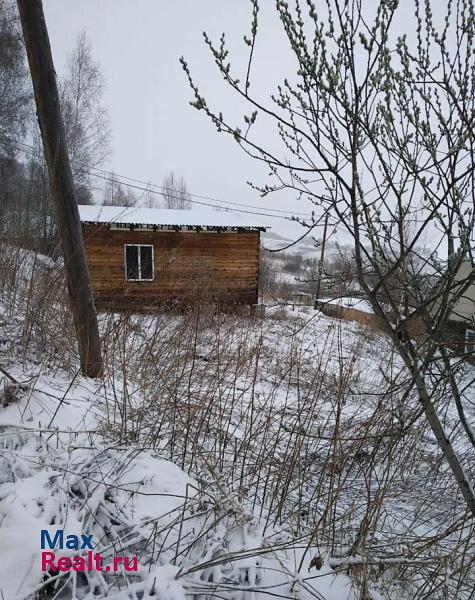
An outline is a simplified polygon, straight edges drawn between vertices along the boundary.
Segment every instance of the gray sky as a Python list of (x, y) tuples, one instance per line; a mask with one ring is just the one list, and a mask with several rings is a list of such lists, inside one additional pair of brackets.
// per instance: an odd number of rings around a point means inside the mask
[[(274, 183), (265, 165), (246, 156), (230, 136), (218, 133), (202, 112), (197, 111), (188, 104), (193, 96), (178, 59), (183, 55), (190, 65), (194, 79), (212, 107), (232, 117), (230, 122), (241, 126), (243, 114), (250, 114), (251, 109), (239, 100), (222, 81), (201, 35), (204, 29), (217, 41), (222, 32), (226, 32), (235, 76), (244, 79), (249, 48), (243, 43), (243, 34), (249, 34), (251, 19), (251, 1), (242, 0), (43, 0), (56, 68), (61, 75), (68, 54), (80, 33), (85, 30), (106, 80), (104, 103), (109, 112), (113, 131), (112, 155), (106, 168), (120, 175), (160, 184), (170, 170), (184, 177), (192, 193), (230, 201), (309, 214), (313, 206), (307, 201), (297, 201), (290, 190), (263, 198), (245, 183), (250, 180), (259, 185)], [(253, 69), (252, 92), (267, 104), (270, 95), (285, 78), (295, 79), (296, 65), (271, 0), (262, 0), (259, 16), (260, 25)], [(302, 227), (286, 220), (263, 217), (264, 224), (270, 225), (275, 232), (295, 239), (303, 233)], [(414, 28), (414, 3), (410, 0), (402, 0), (395, 29), (400, 33)], [(267, 147), (283, 149), (273, 124), (271, 129), (259, 116), (256, 128)], [(348, 240), (347, 235), (339, 230), (337, 236), (341, 242)], [(321, 229), (316, 229), (316, 237), (321, 236)], [(365, 6), (371, 12), (373, 5), (369, 3)]]
[[(106, 80), (105, 103), (110, 115), (113, 132), (112, 155), (107, 168), (120, 174), (160, 184), (164, 176), (172, 169), (184, 177), (193, 193), (261, 206), (310, 212), (310, 204), (296, 204), (292, 195), (263, 199), (245, 183), (248, 179), (258, 183), (269, 183), (267, 169), (246, 156), (230, 137), (218, 133), (204, 115), (188, 105), (192, 95), (178, 59), (184, 55), (207, 98), (221, 110), (241, 116), (246, 112), (221, 81), (201, 35), (204, 29), (216, 38), (225, 30), (229, 35), (231, 46), (236, 52), (236, 66), (246, 67), (242, 36), (249, 31), (251, 15), (249, 2), (245, 0), (80, 0), (43, 0), (56, 69), (61, 75), (67, 55), (80, 31), (85, 30), (91, 42), (95, 58), (100, 64)], [(284, 45), (280, 24), (270, 9), (262, 18), (262, 43), (258, 49), (254, 80), (258, 90), (265, 97), (284, 76), (295, 70), (291, 58), (278, 52)], [(269, 221), (274, 231), (291, 236), (302, 233), (300, 226), (276, 218)]]

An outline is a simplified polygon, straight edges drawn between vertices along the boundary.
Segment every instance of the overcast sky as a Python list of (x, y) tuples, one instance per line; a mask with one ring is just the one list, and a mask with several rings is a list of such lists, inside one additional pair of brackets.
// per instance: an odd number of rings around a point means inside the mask
[[(107, 168), (120, 175), (160, 184), (171, 169), (184, 177), (192, 193), (236, 202), (309, 214), (313, 207), (306, 201), (297, 202), (291, 191), (263, 199), (245, 183), (250, 180), (257, 184), (271, 184), (267, 168), (245, 155), (231, 137), (218, 133), (202, 112), (191, 107), (192, 94), (178, 58), (183, 55), (189, 63), (195, 80), (211, 106), (233, 116), (232, 123), (238, 125), (251, 110), (240, 102), (221, 80), (201, 34), (205, 29), (216, 41), (224, 30), (227, 34), (236, 76), (245, 79), (248, 49), (243, 42), (243, 34), (249, 34), (251, 19), (251, 2), (244, 0), (43, 0), (56, 68), (59, 74), (63, 72), (66, 59), (80, 33), (85, 30), (91, 43), (95, 59), (99, 62), (106, 81), (104, 104), (109, 112), (113, 131), (112, 152)], [(252, 88), (259, 98), (267, 100), (285, 77), (294, 78), (296, 66), (271, 0), (264, 0), (261, 4), (259, 35), (253, 70)], [(263, 218), (276, 232), (294, 238), (303, 233), (300, 226), (287, 220)], [(414, 2), (402, 0), (395, 30), (407, 31), (414, 20)], [(275, 128), (268, 129), (260, 123), (262, 138), (276, 148)]]
[[(245, 0), (80, 0), (43, 0), (56, 69), (61, 75), (68, 54), (81, 30), (86, 31), (106, 80), (104, 103), (109, 112), (113, 131), (112, 154), (107, 168), (119, 174), (160, 184), (170, 169), (182, 175), (193, 193), (260, 206), (268, 206), (310, 213), (311, 205), (297, 205), (290, 193), (284, 197), (263, 199), (245, 183), (249, 180), (259, 183), (269, 183), (266, 167), (245, 156), (231, 137), (219, 134), (204, 116), (189, 105), (192, 95), (178, 59), (183, 55), (188, 60), (195, 76), (210, 102), (221, 110), (229, 110), (242, 117), (245, 111), (221, 81), (201, 35), (204, 29), (216, 38), (225, 30), (229, 35), (231, 46), (236, 52), (236, 66), (245, 69), (245, 47), (241, 38), (249, 31), (251, 18), (250, 3)], [(295, 69), (290, 56), (278, 51), (285, 47), (282, 31), (273, 9), (262, 15), (263, 30), (255, 72), (254, 84), (264, 96), (268, 94), (283, 77)], [(270, 223), (277, 232), (295, 235), (301, 232), (299, 226), (274, 218)]]

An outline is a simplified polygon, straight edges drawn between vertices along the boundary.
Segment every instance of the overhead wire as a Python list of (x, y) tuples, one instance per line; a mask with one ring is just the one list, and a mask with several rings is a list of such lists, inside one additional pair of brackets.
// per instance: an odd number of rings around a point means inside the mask
[[(191, 203), (218, 209), (271, 218), (278, 218), (290, 221), (294, 221), (300, 216), (314, 219), (313, 213), (300, 213), (278, 209), (261, 207), (257, 207), (253, 205), (222, 200), (208, 196), (189, 193)], [(94, 167), (92, 169), (99, 172), (85, 171), (87, 174), (110, 183), (116, 183), (127, 187), (156, 195), (162, 196), (164, 191), (169, 188), (148, 182)], [(30, 154), (39, 158), (43, 159), (43, 155), (35, 148), (29, 144), (15, 140), (4, 135), (0, 134), (10, 147), (18, 149), (24, 152), (30, 152)], [(246, 210), (242, 208), (229, 208), (213, 203), (218, 202), (239, 207), (254, 208), (258, 210), (252, 211)], [(174, 199), (178, 199), (181, 197), (168, 194)], [(112, 177), (105, 177), (109, 172)], [(142, 186), (134, 185), (141, 182)], [(209, 200), (212, 202), (205, 202), (201, 200)], [(134, 184), (126, 182), (131, 181), (135, 182)], [(195, 200), (195, 198), (200, 198), (200, 200)], [(292, 216), (283, 216), (287, 214)]]
[[(312, 213), (307, 213), (297, 212), (273, 208), (261, 207), (253, 205), (218, 199), (218, 198), (188, 192), (191, 197), (202, 199), (220, 203), (251, 208), (273, 212), (288, 214), (294, 216), (303, 216), (310, 217)], [(167, 191), (171, 188), (142, 180), (133, 178), (123, 175), (119, 175), (120, 179), (125, 179), (136, 183), (140, 183), (147, 186), (147, 190), (149, 191), (149, 187), (157, 188), (163, 191)], [(94, 170), (107, 174), (112, 174), (112, 172), (104, 169), (93, 167)]]

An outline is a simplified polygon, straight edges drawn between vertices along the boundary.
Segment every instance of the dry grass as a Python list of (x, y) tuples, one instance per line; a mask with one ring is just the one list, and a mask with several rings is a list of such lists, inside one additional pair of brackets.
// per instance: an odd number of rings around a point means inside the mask
[[(352, 576), (362, 594), (374, 585), (393, 598), (402, 581), (408, 581), (408, 598), (425, 597), (421, 590), (439, 589), (447, 560), (465, 566), (446, 587), (446, 594), (468, 590), (466, 560), (471, 527), (461, 516), (451, 478), (436, 451), (426, 442), (430, 437), (402, 369), (386, 342), (370, 331), (357, 329), (317, 316), (310, 330), (302, 329), (305, 319), (281, 310), (265, 322), (228, 316), (202, 309), (185, 316), (156, 315), (145, 320), (130, 316), (110, 320), (107, 352), (114, 360), (108, 375), (112, 387), (119, 372), (118, 390), (125, 379), (129, 382), (120, 401), (110, 397), (105, 406), (104, 432), (120, 442), (153, 448), (192, 474), (207, 489), (213, 489), (220, 502), (236, 502), (234, 527), (247, 516), (268, 539), (305, 540), (305, 549), (298, 566), (303, 567), (316, 547), (336, 558)], [(414, 536), (413, 529), (427, 522), (427, 533)], [(434, 537), (431, 527), (445, 523)]]
[[(275, 308), (265, 320), (225, 314), (208, 306), (199, 306), (181, 315), (163, 312), (152, 315), (106, 314), (100, 315), (106, 371), (102, 392), (103, 435), (115, 447), (149, 449), (183, 467), (198, 483), (202, 498), (182, 511), (183, 522), (205, 506), (214, 516), (211, 532), (223, 525), (228, 534), (250, 527), (267, 546), (300, 547), (295, 569), (305, 575), (308, 587), (315, 582), (304, 572), (315, 551), (331, 561), (335, 571), (349, 573), (361, 598), (370, 598), (370, 589), (377, 589), (386, 599), (469, 598), (473, 585), (473, 524), (461, 511), (452, 479), (431, 441), (405, 373), (387, 341), (370, 330), (309, 313), (292, 314), (285, 308)], [(41, 365), (76, 373), (78, 363), (71, 320), (65, 298), (61, 269), (21, 251), (0, 253), (0, 294), (8, 311), (2, 319), (22, 319), (21, 338), (14, 343), (18, 359), (39, 357)], [(210, 576), (209, 558), (197, 559), (202, 537), (186, 542), (186, 556), (195, 555), (194, 569), (206, 582)], [(217, 564), (224, 570), (225, 547)], [(174, 552), (181, 555), (179, 538)]]

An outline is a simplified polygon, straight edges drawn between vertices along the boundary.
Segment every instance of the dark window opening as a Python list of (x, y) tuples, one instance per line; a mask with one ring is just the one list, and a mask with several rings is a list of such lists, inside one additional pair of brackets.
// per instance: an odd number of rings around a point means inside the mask
[(125, 245), (125, 260), (126, 280), (154, 280), (153, 257), (153, 245)]
[(475, 353), (475, 330), (469, 329), (467, 329), (466, 332), (465, 338), (466, 352), (469, 353)]
[(153, 279), (153, 257), (152, 246), (140, 246), (140, 257), (141, 275), (141, 279)]

